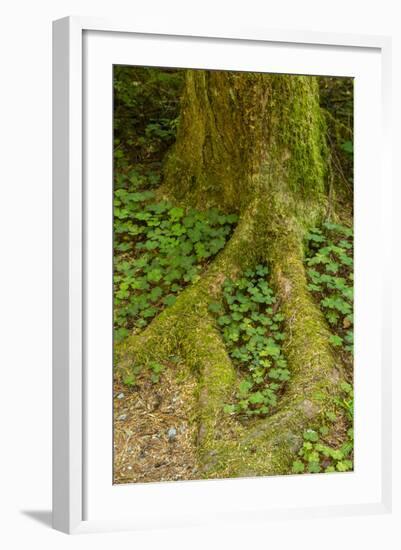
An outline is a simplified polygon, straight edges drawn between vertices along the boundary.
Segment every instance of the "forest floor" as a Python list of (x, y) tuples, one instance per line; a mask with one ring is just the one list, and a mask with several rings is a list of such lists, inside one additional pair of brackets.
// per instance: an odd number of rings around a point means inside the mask
[(196, 403), (195, 397), (196, 379), (180, 376), (179, 366), (172, 364), (163, 372), (157, 385), (153, 384), (148, 375), (138, 376), (136, 387), (128, 387), (115, 380), (114, 385), (114, 483), (121, 483), (198, 479), (195, 442), (196, 438), (196, 427), (193, 419)]

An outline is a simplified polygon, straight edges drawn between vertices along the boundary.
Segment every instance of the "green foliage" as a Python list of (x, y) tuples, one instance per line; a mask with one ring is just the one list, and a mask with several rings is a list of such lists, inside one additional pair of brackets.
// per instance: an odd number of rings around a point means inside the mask
[(352, 130), (353, 128), (353, 113), (354, 107), (353, 94), (353, 79), (349, 78), (329, 77), (326, 76), (322, 77), (318, 77), (320, 92), (320, 105), (330, 112), (332, 116), (342, 124)]
[(318, 77), (320, 90), (320, 103), (327, 113), (328, 129), (327, 136), (331, 149), (332, 160), (333, 166), (341, 182), (352, 188), (353, 184), (353, 130), (354, 124), (353, 119), (354, 103), (353, 78), (323, 77)]
[[(335, 426), (322, 425), (318, 431), (311, 429), (306, 430), (303, 434), (303, 444), (297, 456), (292, 465), (292, 473), (302, 473), (306, 472), (310, 473), (329, 472), (344, 472), (353, 470), (353, 444), (354, 440), (352, 427), (348, 429), (344, 440), (341, 444), (331, 445), (327, 441)], [(346, 417), (351, 422), (353, 418), (353, 390), (350, 384), (345, 383), (341, 385), (342, 395), (337, 401), (338, 408), (346, 413)], [(337, 418), (336, 413), (326, 414), (326, 418), (333, 423)]]
[(141, 371), (141, 367), (137, 365), (133, 365), (132, 368), (129, 373), (126, 373), (123, 378), (123, 383), (128, 386), (131, 387), (135, 386), (137, 382), (137, 376), (140, 372)]
[(114, 70), (114, 150), (115, 163), (118, 169), (123, 169), (134, 163), (139, 164), (150, 161), (159, 160), (161, 156), (174, 141), (179, 111), (179, 100), (184, 78), (184, 71), (177, 69), (163, 69), (148, 67), (121, 66), (115, 65)]
[(341, 148), (342, 150), (352, 156), (353, 154), (353, 143), (350, 141), (346, 141), (342, 143)]
[(164, 366), (160, 364), (155, 362), (151, 362), (148, 366), (151, 371), (151, 379), (153, 383), (155, 383), (159, 382), (161, 373), (163, 372), (165, 368)]
[(321, 229), (317, 228), (311, 230), (307, 237), (307, 256), (306, 263), (308, 267), (307, 271), (309, 282), (309, 289), (319, 302), (325, 316), (333, 333), (329, 340), (334, 348), (351, 355), (353, 351), (353, 233), (351, 229), (337, 224), (326, 222)]
[(317, 442), (319, 438), (318, 433), (315, 431), (311, 429), (309, 429), (305, 431), (303, 436), (305, 441), (313, 442)]
[(225, 412), (247, 417), (256, 416), (266, 416), (277, 403), (278, 396), (290, 374), (280, 346), (285, 337), (282, 328), (284, 317), (278, 310), (276, 299), (268, 283), (268, 268), (264, 265), (257, 265), (254, 270), (248, 270), (236, 281), (226, 280), (223, 286), (223, 302), (212, 302), (208, 309), (215, 315), (231, 358), (241, 374), (242, 379), (238, 386), (235, 403), (226, 405)]
[[(320, 228), (313, 229), (307, 237), (306, 259), (309, 288), (319, 303), (331, 329), (330, 343), (341, 355), (345, 362), (352, 365), (353, 341), (353, 233), (351, 229), (337, 224), (327, 222)], [(335, 400), (336, 411), (326, 411), (325, 418), (330, 425), (322, 425), (318, 431), (310, 429), (303, 433), (303, 444), (292, 467), (293, 473), (307, 472), (311, 473), (326, 472), (345, 472), (353, 469), (353, 389), (351, 384), (344, 381), (341, 385), (341, 397)], [(341, 416), (346, 427), (337, 428)], [(341, 433), (336, 433), (339, 428)]]
[(165, 201), (154, 202), (155, 195), (152, 190), (138, 188), (145, 182), (141, 179), (130, 178), (126, 188), (116, 188), (114, 195), (114, 252), (114, 307), (115, 337), (117, 341), (123, 339), (131, 330), (140, 331), (165, 307), (173, 304), (177, 295), (184, 287), (198, 279), (200, 273), (215, 255), (223, 248), (237, 218), (236, 216), (223, 214), (213, 208), (204, 212), (175, 206)]

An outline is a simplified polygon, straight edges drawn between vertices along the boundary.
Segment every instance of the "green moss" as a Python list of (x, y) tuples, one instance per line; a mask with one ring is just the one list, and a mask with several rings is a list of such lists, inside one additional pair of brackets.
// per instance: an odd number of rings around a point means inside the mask
[(297, 202), (318, 198), (322, 203), (325, 190), (327, 171), (327, 150), (325, 140), (325, 120), (321, 113), (317, 81), (315, 77), (288, 75), (274, 75), (255, 73), (241, 73), (217, 71), (188, 71), (176, 143), (165, 162), (165, 187), (177, 197), (197, 205), (215, 205), (233, 211), (243, 211), (254, 198), (275, 188), (278, 180), (285, 183), (289, 191), (297, 196)]
[(238, 210), (240, 206), (245, 200), (245, 187), (237, 185), (238, 178), (248, 179), (247, 164), (244, 152), (247, 137), (238, 132), (239, 123), (238, 111), (232, 108), (235, 73), (188, 70), (186, 76), (186, 84), (181, 107), (181, 114), (176, 143), (166, 160), (164, 174), (168, 189), (179, 200), (184, 197), (187, 203), (201, 206), (218, 204), (230, 211)]
[[(311, 195), (322, 195), (325, 189), (326, 166), (327, 152), (325, 141), (325, 122), (320, 109), (319, 101), (318, 84), (316, 78), (307, 76), (288, 76), (276, 75), (274, 81), (275, 94), (272, 95), (271, 111), (273, 115), (271, 133), (277, 136), (276, 140), (277, 160), (281, 160), (287, 172), (290, 189), (299, 196), (310, 199)], [(290, 101), (283, 101), (283, 98), (290, 98)], [(279, 152), (280, 148), (282, 152), (281, 159)]]
[(199, 375), (198, 394), (199, 412), (198, 423), (199, 421), (198, 445), (201, 450), (209, 443), (210, 439), (215, 439), (218, 431), (224, 405), (231, 396), (236, 377), (235, 371), (222, 341), (211, 320), (204, 314), (198, 321), (198, 325), (195, 330), (191, 331), (183, 341), (184, 352), (189, 367), (196, 371)]

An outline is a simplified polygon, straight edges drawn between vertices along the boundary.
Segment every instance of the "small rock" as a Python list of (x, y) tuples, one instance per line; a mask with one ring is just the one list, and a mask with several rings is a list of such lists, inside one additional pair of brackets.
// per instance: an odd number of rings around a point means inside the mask
[(125, 414), (121, 414), (118, 418), (118, 420), (124, 421), (125, 419), (126, 421), (127, 415)]
[(173, 427), (172, 427), (168, 429), (167, 435), (170, 442), (171, 442), (175, 439), (177, 434), (177, 430)]
[(124, 398), (124, 393), (120, 392), (122, 393), (120, 393), (117, 395), (117, 399), (121, 400), (122, 399)]

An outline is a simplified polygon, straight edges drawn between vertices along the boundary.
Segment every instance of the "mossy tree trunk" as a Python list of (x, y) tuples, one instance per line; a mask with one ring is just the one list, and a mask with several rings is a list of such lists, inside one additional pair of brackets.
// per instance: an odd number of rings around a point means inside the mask
[[(327, 327), (319, 310), (308, 291), (303, 260), (303, 241), (306, 229), (322, 220), (327, 209), (328, 195), (326, 180), (329, 168), (325, 136), (325, 121), (319, 106), (318, 83), (313, 77), (203, 71), (187, 71), (176, 143), (166, 159), (164, 183), (161, 191), (181, 203), (203, 208), (210, 206), (239, 214), (239, 222), (230, 241), (199, 281), (182, 292), (175, 304), (162, 312), (142, 334), (128, 339), (121, 354), (120, 369), (128, 368), (132, 361), (161, 360), (178, 349), (189, 367), (198, 371), (200, 376), (199, 449), (201, 463), (208, 478), (222, 474), (230, 476), (287, 473), (302, 440), (302, 430), (318, 424), (325, 409), (330, 408), (339, 392), (342, 370), (332, 354)], [(277, 412), (237, 438), (226, 440), (219, 432), (223, 405), (230, 398), (235, 380), (235, 372), (207, 306), (211, 298), (218, 296), (225, 278), (235, 277), (244, 269), (264, 260), (270, 265), (271, 278), (286, 318), (286, 331), (289, 336), (284, 346), (291, 377)]]
[(325, 192), (326, 152), (323, 117), (320, 111), (317, 80), (312, 77), (202, 71), (188, 71), (182, 105), (176, 144), (168, 159), (165, 172), (167, 185), (178, 199), (184, 199), (200, 206), (215, 204), (226, 209), (243, 211), (253, 198), (263, 195), (270, 200), (279, 193), (281, 198), (291, 202), (288, 207), (306, 203), (308, 216), (311, 212), (311, 202), (323, 205)]

